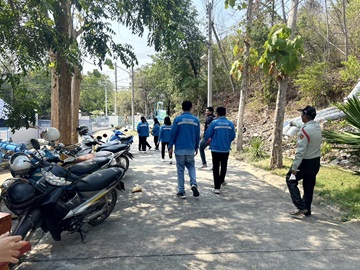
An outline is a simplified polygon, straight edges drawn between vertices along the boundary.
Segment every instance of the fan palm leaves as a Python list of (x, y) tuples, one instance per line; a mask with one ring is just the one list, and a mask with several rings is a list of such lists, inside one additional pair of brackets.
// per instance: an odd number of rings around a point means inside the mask
[(335, 148), (344, 149), (357, 155), (360, 156), (360, 100), (356, 97), (352, 97), (347, 100), (347, 102), (342, 103), (335, 106), (342, 111), (345, 115), (344, 119), (349, 125), (353, 127), (354, 132), (347, 132), (324, 130), (323, 135), (324, 139), (329, 143), (335, 145)]

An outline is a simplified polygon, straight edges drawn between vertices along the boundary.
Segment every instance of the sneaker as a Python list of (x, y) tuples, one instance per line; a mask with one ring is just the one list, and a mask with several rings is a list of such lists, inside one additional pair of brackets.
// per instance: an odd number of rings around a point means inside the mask
[(147, 149), (150, 150), (151, 150), (152, 147), (151, 146)]
[(311, 216), (311, 211), (306, 212), (308, 213), (302, 214), (305, 216)]
[(191, 188), (192, 192), (193, 190), (193, 195), (194, 197), (198, 197), (200, 194), (197, 188), (197, 186), (193, 185)]
[(162, 162), (165, 162), (165, 159), (161, 159)]
[(200, 169), (207, 168), (207, 164), (203, 164), (200, 168)]
[(213, 192), (216, 194), (220, 194), (220, 189), (213, 189)]
[(226, 186), (227, 184), (227, 182), (225, 181), (222, 183), (221, 184), (222, 186)]
[(298, 209), (296, 209), (290, 213), (290, 215), (294, 215), (295, 216), (303, 214), (305, 214), (309, 211), (306, 209), (302, 209), (304, 210)]
[(172, 159), (170, 159), (169, 162), (169, 164), (172, 164)]
[(178, 192), (177, 194), (177, 198), (178, 197), (182, 199), (186, 199), (186, 193), (184, 192)]

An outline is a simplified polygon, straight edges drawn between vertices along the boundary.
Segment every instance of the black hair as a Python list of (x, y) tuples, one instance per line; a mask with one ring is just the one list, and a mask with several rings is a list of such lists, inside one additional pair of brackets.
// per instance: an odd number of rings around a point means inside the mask
[(154, 124), (159, 124), (160, 126), (160, 124), (157, 118), (152, 119), (154, 120)]
[(142, 122), (146, 122), (146, 120), (144, 116), (141, 116), (141, 120)]
[(217, 107), (216, 111), (219, 116), (225, 116), (226, 114), (226, 108), (224, 107)]
[(207, 107), (206, 109), (212, 112), (214, 112), (214, 108), (210, 106), (211, 107)]
[(166, 116), (164, 119), (164, 124), (167, 125), (171, 125), (171, 121), (169, 116)]
[(190, 111), (192, 107), (192, 102), (190, 101), (184, 101), (182, 104), (182, 110), (185, 111)]

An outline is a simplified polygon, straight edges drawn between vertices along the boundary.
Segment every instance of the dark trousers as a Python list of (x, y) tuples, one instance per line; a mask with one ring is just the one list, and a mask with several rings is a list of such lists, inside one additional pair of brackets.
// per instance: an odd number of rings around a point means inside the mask
[(205, 165), (208, 163), (206, 162), (205, 149), (208, 145), (209, 147), (210, 142), (209, 144), (203, 137), (200, 142), (199, 151), (200, 149), (200, 155), (202, 162), (203, 165)]
[(159, 136), (154, 136), (154, 142), (156, 151), (157, 150), (159, 150), (159, 141), (158, 143)]
[[(302, 210), (307, 209), (310, 214), (311, 212), (311, 204), (313, 199), (313, 195), (314, 189), (316, 182), (316, 176), (319, 171), (320, 167), (320, 157), (312, 159), (303, 159), (298, 169), (299, 170), (296, 175), (296, 180), (289, 180), (291, 173), (291, 168), (286, 176), (286, 181), (290, 194), (293, 203), (297, 208)], [(298, 185), (299, 180), (303, 180), (303, 198), (301, 198), (300, 191)]]
[[(167, 142), (161, 142), (161, 156), (163, 160), (165, 157), (165, 149), (167, 149), (169, 143)], [(172, 159), (172, 155), (169, 154), (169, 158)]]
[(147, 137), (139, 136), (139, 151), (146, 151), (147, 139)]
[[(229, 152), (224, 153), (216, 152), (210, 152), (212, 153), (213, 173), (214, 185), (214, 189), (220, 189), (221, 185), (225, 180), (225, 178), (227, 170), (227, 165), (229, 154)], [(220, 168), (221, 165), (221, 170)]]

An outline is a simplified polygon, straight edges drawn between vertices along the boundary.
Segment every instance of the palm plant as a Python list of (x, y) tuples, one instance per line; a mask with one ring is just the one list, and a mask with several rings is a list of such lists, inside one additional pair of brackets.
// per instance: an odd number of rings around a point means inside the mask
[(345, 132), (339, 132), (327, 130), (323, 130), (323, 136), (326, 142), (327, 142), (332, 144), (336, 146), (333, 148), (344, 149), (359, 157), (360, 157), (360, 102), (357, 97), (353, 97), (348, 99), (348, 101), (340, 104), (335, 105), (337, 108), (344, 112), (345, 115), (344, 120), (352, 127), (354, 131), (350, 132), (351, 131)]

